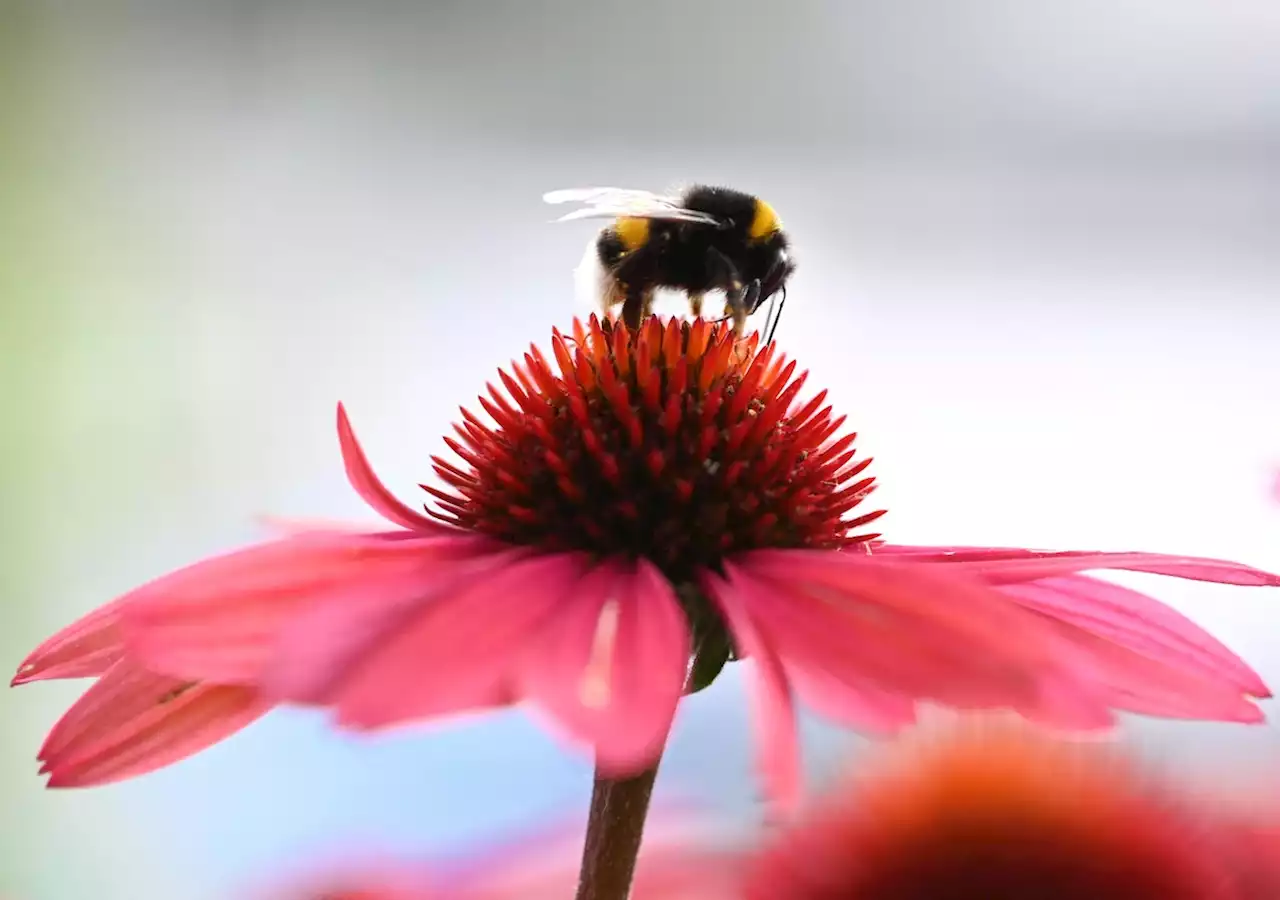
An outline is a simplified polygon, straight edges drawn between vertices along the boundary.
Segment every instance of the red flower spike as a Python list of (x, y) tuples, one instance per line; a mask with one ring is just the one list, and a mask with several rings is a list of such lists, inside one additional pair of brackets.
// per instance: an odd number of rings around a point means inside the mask
[(1269, 693), (1252, 669), (1202, 630), (1148, 596), (1080, 574), (1089, 569), (1120, 568), (1231, 584), (1278, 585), (1280, 578), (1236, 563), (1139, 553), (1051, 553), (1021, 549), (894, 546), (860, 530), (884, 514), (858, 508), (876, 486), (822, 394), (803, 402), (797, 364), (753, 337), (739, 342), (725, 323), (648, 320), (636, 333), (594, 318), (554, 337), (550, 356), (531, 348), (478, 399), (491, 423), (463, 411), (452, 460), (434, 459), (431, 518), (404, 505), (374, 474), (340, 406), (339, 443), (351, 487), (395, 528), (379, 532), (312, 524), (287, 527), (282, 537), (181, 569), (126, 595), (45, 642), (22, 664), (15, 683), (58, 677), (99, 677), (52, 741), (46, 762), (61, 784), (88, 784), (142, 773), (208, 746), (280, 702), (329, 707), (341, 727), (365, 729), (528, 701), (615, 776), (646, 768), (660, 750), (682, 692), (699, 690), (736, 654), (756, 671), (764, 772), (776, 800), (795, 801), (800, 783), (791, 705), (801, 701), (846, 724), (882, 732), (910, 724), (918, 700), (969, 708), (1009, 708), (1058, 728), (1106, 728), (1117, 708), (1156, 715), (1252, 722), (1261, 717), (1252, 700)]
[(585, 392), (594, 390), (597, 385), (596, 377), (588, 359), (581, 349), (576, 349), (574, 356), (574, 376), (580, 384), (580, 389)]
[[(785, 422), (796, 362), (775, 369), (772, 344), (756, 356), (733, 356), (734, 338), (730, 329), (704, 325), (709, 351), (696, 358), (686, 352), (695, 327), (675, 320), (666, 323), (650, 318), (633, 340), (622, 328), (593, 321), (578, 348), (599, 381), (599, 390), (581, 380), (581, 366), (568, 366), (558, 352), (559, 377), (572, 387), (561, 393), (545, 392), (542, 405), (531, 403), (509, 376), (502, 377), (526, 415), (493, 436), (497, 456), (512, 462), (499, 468), (486, 464), (484, 454), (468, 454), (473, 483), (464, 493), (471, 511), (462, 525), (506, 541), (536, 545), (553, 534), (566, 543), (600, 554), (661, 560), (669, 577), (688, 577), (697, 567), (715, 565), (720, 546), (699, 554), (691, 543), (684, 558), (672, 558), (650, 543), (653, 535), (718, 517), (731, 531), (728, 553), (760, 546), (836, 547), (848, 537), (839, 519), (797, 519), (793, 507), (796, 486), (810, 484), (824, 459), (818, 452), (795, 462), (790, 470), (767, 474), (764, 464), (800, 439)], [(581, 488), (583, 500), (566, 497), (546, 471), (546, 458), (535, 451), (552, 445), (558, 458), (596, 457), (604, 477)], [(598, 523), (623, 522), (628, 527), (609, 536), (604, 547), (562, 531), (577, 519), (565, 505), (588, 502), (587, 517)], [(545, 518), (513, 520), (508, 511), (513, 499), (506, 478), (529, 489), (533, 507)], [(636, 497), (664, 497), (664, 503), (645, 503), (638, 527), (616, 512), (619, 504)], [(591, 398), (586, 405), (589, 427), (583, 430), (567, 398), (569, 392)], [(555, 379), (541, 357), (525, 357), (539, 385)], [(610, 456), (603, 454), (593, 434), (626, 434)], [(756, 519), (736, 525), (731, 510), (748, 510), (757, 505)], [(701, 416), (687, 418), (685, 403), (700, 400), (705, 397)], [(670, 489), (678, 481), (702, 487), (688, 494)], [(708, 466), (722, 466), (720, 478), (707, 476)], [(758, 525), (764, 513), (773, 527)], [(691, 383), (701, 386), (698, 394), (689, 394)], [(834, 497), (838, 486), (823, 488)], [(820, 441), (806, 449), (821, 450)]]
[(809, 401), (798, 411), (791, 417), (794, 427), (799, 428), (803, 427), (811, 417), (815, 415), (821, 407), (828, 393), (826, 389), (823, 389)]

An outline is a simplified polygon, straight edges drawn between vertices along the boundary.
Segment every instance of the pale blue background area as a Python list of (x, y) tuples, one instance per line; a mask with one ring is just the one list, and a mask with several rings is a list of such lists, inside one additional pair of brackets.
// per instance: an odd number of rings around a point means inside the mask
[[(570, 278), (592, 226), (549, 226), (544, 190), (593, 183), (658, 188), (693, 179), (730, 183), (769, 197), (794, 235), (800, 267), (778, 338), (849, 418), (880, 482), (886, 532), (897, 541), (1162, 550), (1226, 556), (1280, 569), (1280, 515), (1264, 495), (1280, 451), (1280, 171), (1280, 18), (1273, 2), (1207, 4), (1185, 1), (734, 3), (170, 3), (30, 4), (15, 18), (30, 68), (14, 85), (35, 97), (11, 119), (40, 143), (29, 187), (43, 251), (15, 283), (53, 277), (67, 303), (56, 310), (35, 293), (22, 311), (40, 322), (22, 383), (35, 385), (8, 445), (26, 448), (4, 523), (30, 540), (23, 551), (6, 535), (6, 575), (23, 567), (3, 645), (9, 663), (73, 617), (162, 571), (255, 537), (257, 514), (369, 518), (343, 481), (333, 430), (334, 402), (344, 399), (376, 468), (399, 495), (413, 501), (450, 422), (505, 362), (580, 312)], [(42, 792), (31, 756), (78, 686), (42, 684), (5, 694), (0, 763), (0, 893), (25, 900), (226, 897), (258, 877), (350, 847), (443, 853), (585, 805), (590, 772), (518, 715), (356, 741), (333, 736), (313, 714), (278, 713), (202, 756), (135, 782), (98, 791)], [(684, 710), (660, 785), (664, 795), (705, 801), (735, 819), (758, 812), (737, 671)], [(1187, 611), (1280, 683), (1275, 594), (1134, 578)], [(1132, 730), (1148, 753), (1221, 771), (1280, 756), (1277, 730), (1159, 723)], [(847, 740), (810, 730), (810, 761), (817, 770), (835, 765)]]

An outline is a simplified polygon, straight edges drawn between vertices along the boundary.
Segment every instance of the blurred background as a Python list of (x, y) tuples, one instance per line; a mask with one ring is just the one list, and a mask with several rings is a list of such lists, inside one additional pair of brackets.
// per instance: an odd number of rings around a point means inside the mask
[[(5, 2), (0, 8), (0, 516), (1, 655), (7, 667), (70, 619), (165, 570), (257, 537), (256, 514), (367, 518), (342, 476), (333, 429), (334, 402), (344, 399), (381, 475), (411, 499), (460, 403), (470, 403), (497, 366), (583, 311), (570, 276), (594, 225), (549, 225), (544, 190), (597, 183), (658, 189), (693, 180), (725, 183), (766, 196), (784, 217), (801, 262), (778, 338), (845, 412), (876, 464), (891, 540), (1197, 552), (1280, 569), (1280, 512), (1268, 501), (1269, 466), (1280, 460), (1280, 10), (1272, 0), (1089, 0), (604, 2)], [(279, 712), (206, 754), (134, 782), (90, 791), (44, 792), (33, 758), (46, 730), (83, 687), (72, 682), (6, 692), (0, 714), (0, 893), (17, 899), (216, 898), (335, 850), (450, 851), (586, 807), (590, 770), (517, 714), (357, 740), (331, 735), (317, 715)], [(733, 672), (684, 708), (659, 790), (740, 817), (756, 811), (740, 679)], [(1135, 578), (1230, 642), (1274, 683), (1280, 682), (1280, 613), (1274, 593)], [(1280, 759), (1276, 729), (1133, 722), (1126, 736), (1172, 766)], [(811, 724), (807, 751), (815, 773), (837, 763), (855, 738)]]

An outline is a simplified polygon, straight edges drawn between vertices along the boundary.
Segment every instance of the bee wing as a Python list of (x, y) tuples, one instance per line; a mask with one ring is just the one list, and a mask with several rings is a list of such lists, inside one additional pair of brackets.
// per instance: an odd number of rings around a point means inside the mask
[(627, 200), (649, 199), (679, 204), (674, 197), (666, 197), (644, 190), (609, 187), (590, 187), (565, 189), (548, 192), (543, 195), (544, 202), (554, 205), (569, 202), (591, 203), (610, 202), (620, 203)]
[(544, 194), (543, 201), (553, 205), (569, 202), (585, 204), (582, 208), (564, 215), (553, 221), (562, 222), (592, 218), (611, 218), (626, 217), (656, 219), (718, 225), (719, 220), (709, 214), (684, 208), (679, 198), (664, 196), (644, 190), (602, 187), (558, 190)]

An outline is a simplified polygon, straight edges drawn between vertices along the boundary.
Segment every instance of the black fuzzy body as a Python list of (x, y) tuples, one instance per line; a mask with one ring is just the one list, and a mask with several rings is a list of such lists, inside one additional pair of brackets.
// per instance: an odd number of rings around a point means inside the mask
[(756, 240), (749, 235), (760, 202), (752, 195), (722, 187), (694, 186), (681, 195), (683, 208), (716, 216), (720, 224), (698, 223), (651, 219), (647, 238), (641, 246), (628, 250), (614, 226), (603, 230), (595, 243), (600, 263), (615, 283), (615, 291), (624, 302), (623, 320), (634, 329), (646, 313), (655, 288), (678, 289), (698, 302), (703, 294), (721, 290), (731, 299), (754, 281), (760, 283), (760, 296), (746, 313), (754, 312), (755, 307), (783, 286), (793, 267), (786, 253), (789, 241), (780, 229)]

